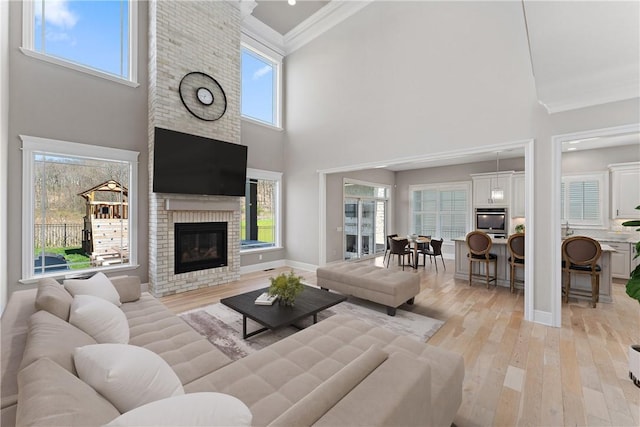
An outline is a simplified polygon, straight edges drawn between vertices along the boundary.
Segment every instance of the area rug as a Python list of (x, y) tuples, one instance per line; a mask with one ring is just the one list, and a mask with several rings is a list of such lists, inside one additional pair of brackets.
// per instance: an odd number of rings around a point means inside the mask
[[(236, 360), (261, 349), (298, 331), (295, 327), (284, 328), (274, 331), (267, 331), (251, 337), (246, 340), (242, 338), (242, 315), (222, 304), (218, 303), (198, 309), (192, 310), (178, 314), (181, 318), (231, 359)], [(385, 307), (356, 298), (350, 297), (348, 301), (344, 302), (318, 313), (318, 321), (337, 314), (349, 314), (373, 325), (386, 328), (400, 335), (408, 336), (422, 342), (427, 341), (445, 322), (401, 309), (397, 310), (396, 316), (387, 316)], [(249, 332), (260, 328), (260, 325), (248, 319), (246, 328)], [(308, 326), (312, 324), (312, 319), (310, 318), (300, 326)]]

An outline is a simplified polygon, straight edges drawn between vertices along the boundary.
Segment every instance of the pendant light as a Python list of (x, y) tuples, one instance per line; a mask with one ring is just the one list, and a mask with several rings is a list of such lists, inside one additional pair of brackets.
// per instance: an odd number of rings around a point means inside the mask
[(494, 202), (504, 200), (504, 191), (499, 185), (498, 177), (499, 171), (499, 151), (497, 151), (496, 154), (496, 185), (491, 191), (491, 198)]

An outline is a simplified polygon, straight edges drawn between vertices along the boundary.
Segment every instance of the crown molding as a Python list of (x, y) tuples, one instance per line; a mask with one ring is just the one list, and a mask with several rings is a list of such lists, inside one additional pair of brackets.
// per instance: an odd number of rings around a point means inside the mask
[(354, 14), (376, 0), (348, 1), (332, 0), (330, 3), (285, 34), (284, 39), (285, 54), (289, 54), (300, 48)]
[(244, 19), (245, 17), (250, 15), (257, 5), (257, 2), (254, 0), (224, 0), (228, 3), (232, 5), (239, 10), (241, 15), (241, 19)]
[(286, 51), (284, 43), (284, 39), (282, 35), (253, 16), (252, 15), (248, 15), (243, 18), (241, 27), (242, 34), (256, 41), (278, 53), (279, 55), (284, 56)]
[(618, 85), (613, 88), (604, 88), (597, 90), (586, 91), (573, 97), (568, 97), (561, 99), (545, 101), (540, 99), (539, 102), (546, 110), (550, 114), (579, 109), (603, 104), (632, 99), (640, 98), (640, 85), (636, 82), (630, 82), (627, 84)]

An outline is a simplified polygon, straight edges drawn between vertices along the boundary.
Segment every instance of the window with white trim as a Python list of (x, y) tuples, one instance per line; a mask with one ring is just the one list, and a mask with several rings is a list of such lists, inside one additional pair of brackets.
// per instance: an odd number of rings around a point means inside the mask
[(22, 281), (27, 282), (46, 276), (60, 277), (92, 271), (111, 270), (137, 265), (137, 247), (135, 231), (137, 227), (137, 164), (138, 152), (68, 142), (28, 136), (21, 136), (23, 143), (23, 228)]
[(241, 49), (241, 116), (276, 128), (281, 128), (281, 78), (282, 56), (266, 48), (262, 48), (256, 43), (248, 44), (242, 42)]
[(251, 169), (247, 169), (247, 176), (245, 196), (241, 203), (241, 251), (265, 249), (281, 247), (281, 200), (280, 193), (282, 177), (282, 173)]
[(24, 0), (23, 5), (23, 52), (28, 55), (64, 66), (115, 80), (136, 82), (137, 22), (137, 2), (126, 0), (77, 1), (63, 0)]
[(599, 172), (599, 173), (575, 175), (567, 175), (562, 177), (561, 190), (561, 220), (575, 226), (605, 227), (605, 219), (608, 215), (607, 206), (608, 195), (606, 190), (607, 186), (607, 172)]
[(469, 205), (471, 190), (470, 183), (459, 183), (455, 184), (441, 184), (410, 186), (410, 191), (412, 203), (411, 222), (411, 232), (420, 235), (429, 235), (435, 238), (443, 238), (447, 240), (464, 237), (470, 229), (470, 210)]

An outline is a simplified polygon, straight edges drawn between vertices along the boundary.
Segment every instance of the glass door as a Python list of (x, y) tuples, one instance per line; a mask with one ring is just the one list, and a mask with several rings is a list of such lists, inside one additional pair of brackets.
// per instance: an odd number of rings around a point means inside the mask
[(387, 211), (386, 210), (387, 202), (386, 200), (379, 200), (375, 202), (376, 207), (375, 216), (375, 232), (374, 236), (375, 246), (375, 254), (380, 254), (385, 252), (386, 246), (386, 226), (385, 228)]
[(345, 247), (345, 252), (344, 256), (346, 260), (358, 257), (358, 231), (359, 229), (358, 222), (359, 201), (356, 199), (345, 199), (344, 210), (344, 225)]
[(389, 193), (389, 187), (381, 185), (344, 181), (344, 259), (348, 260), (374, 256), (385, 253), (386, 245), (386, 225), (387, 205)]
[(373, 256), (384, 253), (385, 249), (385, 245), (386, 201), (381, 201), (349, 198), (345, 200), (344, 230), (345, 248), (344, 259), (348, 260), (360, 258), (367, 256)]
[(360, 236), (359, 257), (375, 254), (375, 219), (376, 203), (372, 200), (360, 200), (359, 206), (360, 210), (360, 216), (359, 220), (360, 230)]

